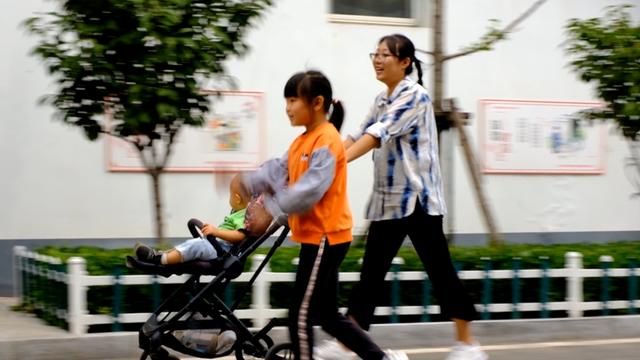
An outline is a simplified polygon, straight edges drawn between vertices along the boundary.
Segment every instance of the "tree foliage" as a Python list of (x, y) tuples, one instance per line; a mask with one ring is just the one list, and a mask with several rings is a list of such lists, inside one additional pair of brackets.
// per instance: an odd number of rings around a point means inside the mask
[(46, 67), (57, 83), (58, 93), (45, 96), (43, 101), (54, 106), (60, 119), (66, 123), (82, 128), (89, 139), (94, 141), (101, 134), (109, 134), (130, 142), (139, 152), (142, 163), (152, 178), (156, 217), (156, 235), (162, 242), (162, 208), (159, 179), (167, 164), (175, 138), (183, 125), (198, 126), (204, 124), (204, 116), (209, 110), (209, 99), (201, 92), (202, 82), (224, 73), (224, 61), (234, 55), (240, 55), (247, 50), (243, 37), (253, 21), (273, 1), (263, 0), (57, 0), (58, 10), (36, 16), (25, 21), (25, 28), (39, 39), (32, 54), (44, 60)]
[(633, 24), (629, 13), (630, 5), (610, 7), (603, 18), (593, 18), (584, 20), (572, 19), (567, 26), (569, 39), (567, 45), (567, 51), (574, 57), (570, 64), (584, 82), (593, 82), (596, 86), (597, 95), (605, 102), (604, 110), (590, 113), (591, 117), (605, 119), (614, 119), (625, 136), (632, 140), (640, 140), (640, 24)]

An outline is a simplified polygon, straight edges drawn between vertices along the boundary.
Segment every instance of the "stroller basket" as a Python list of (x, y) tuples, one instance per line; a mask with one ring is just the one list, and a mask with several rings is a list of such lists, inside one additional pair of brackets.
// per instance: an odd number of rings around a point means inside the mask
[[(255, 357), (263, 358), (274, 342), (267, 334), (280, 320), (274, 319), (259, 331), (253, 332), (240, 320), (235, 316), (233, 312), (277, 249), (284, 241), (289, 231), (284, 218), (272, 223), (264, 234), (258, 237), (249, 237), (239, 244), (235, 245), (227, 252), (222, 249), (214, 238), (207, 238), (218, 251), (219, 256), (215, 259), (207, 261), (200, 260), (172, 265), (159, 265), (145, 262), (131, 256), (126, 257), (127, 266), (149, 274), (155, 274), (166, 277), (185, 274), (191, 275), (187, 281), (176, 289), (153, 313), (139, 331), (139, 347), (144, 351), (140, 359), (175, 359), (163, 347), (168, 347), (182, 353), (192, 356), (204, 358), (214, 358), (228, 355), (234, 352), (237, 359), (245, 359), (245, 354)], [(222, 300), (225, 290), (232, 280), (236, 278), (242, 273), (246, 261), (253, 251), (282, 228), (281, 232), (271, 247), (268, 253), (234, 303), (230, 306)], [(202, 222), (192, 218), (187, 225), (193, 236), (199, 236), (196, 228), (201, 228)], [(214, 279), (207, 283), (199, 282), (202, 275), (214, 275)], [(210, 344), (197, 343), (204, 338), (209, 338), (214, 341)]]

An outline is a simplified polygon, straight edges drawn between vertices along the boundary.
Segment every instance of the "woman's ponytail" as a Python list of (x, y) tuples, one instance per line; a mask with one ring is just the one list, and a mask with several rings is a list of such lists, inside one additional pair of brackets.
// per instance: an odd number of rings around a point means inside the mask
[(423, 84), (422, 78), (423, 74), (421, 63), (421, 61), (414, 56), (413, 59), (413, 61), (417, 70), (417, 76), (418, 78), (417, 83), (421, 85), (421, 86), (425, 86)]

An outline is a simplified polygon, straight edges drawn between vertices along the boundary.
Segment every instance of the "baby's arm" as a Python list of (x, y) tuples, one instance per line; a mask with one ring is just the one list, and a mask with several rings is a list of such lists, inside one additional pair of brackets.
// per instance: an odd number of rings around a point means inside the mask
[(214, 236), (218, 239), (226, 241), (231, 243), (235, 243), (245, 240), (246, 234), (239, 230), (234, 230), (222, 229), (212, 225), (208, 224), (204, 224), (201, 230), (204, 235), (210, 235)]

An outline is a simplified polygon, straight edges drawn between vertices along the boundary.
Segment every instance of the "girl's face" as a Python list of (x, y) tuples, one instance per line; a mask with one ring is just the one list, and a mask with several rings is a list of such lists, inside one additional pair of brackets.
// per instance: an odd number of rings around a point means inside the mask
[(292, 126), (305, 126), (311, 123), (312, 117), (311, 106), (305, 102), (302, 98), (298, 97), (286, 97), (286, 112), (290, 120)]
[(389, 50), (387, 44), (383, 41), (378, 46), (375, 53), (371, 54), (372, 61), (377, 79), (385, 84), (394, 86), (405, 77), (405, 69), (410, 65), (410, 60), (407, 58), (401, 60)]

